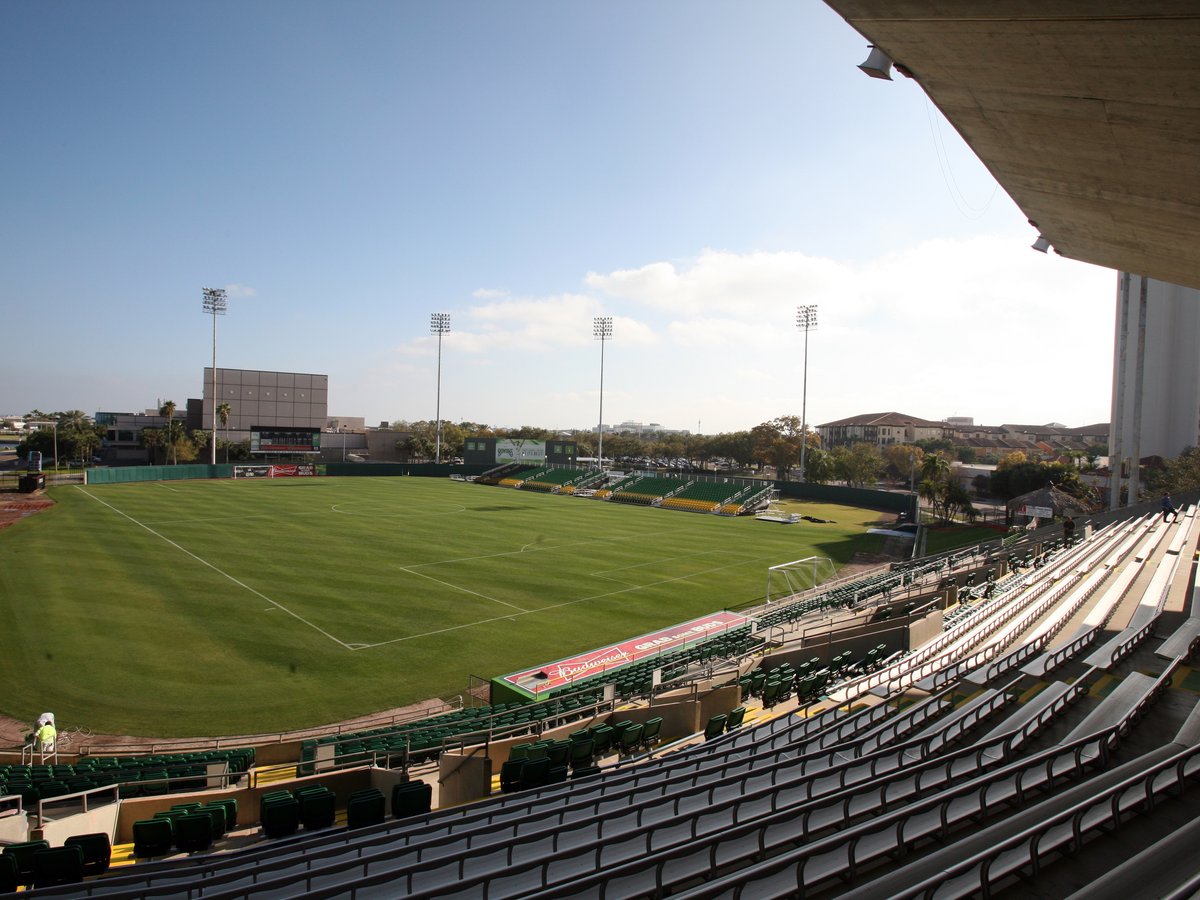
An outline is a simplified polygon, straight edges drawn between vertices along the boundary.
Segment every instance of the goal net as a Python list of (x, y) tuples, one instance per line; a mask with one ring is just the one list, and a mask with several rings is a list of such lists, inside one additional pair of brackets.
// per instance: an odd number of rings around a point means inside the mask
[(234, 465), (232, 477), (236, 479), (239, 478), (263, 478), (272, 477), (272, 465)]
[(767, 571), (767, 583), (766, 598), (768, 604), (787, 601), (812, 590), (835, 576), (837, 568), (830, 558), (814, 556), (769, 567)]

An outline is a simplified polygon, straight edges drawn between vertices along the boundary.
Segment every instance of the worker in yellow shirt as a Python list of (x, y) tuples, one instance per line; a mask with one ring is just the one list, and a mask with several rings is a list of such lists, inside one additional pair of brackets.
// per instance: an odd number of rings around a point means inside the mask
[(49, 753), (54, 751), (57, 732), (53, 723), (47, 720), (38, 728), (36, 734), (41, 753)]

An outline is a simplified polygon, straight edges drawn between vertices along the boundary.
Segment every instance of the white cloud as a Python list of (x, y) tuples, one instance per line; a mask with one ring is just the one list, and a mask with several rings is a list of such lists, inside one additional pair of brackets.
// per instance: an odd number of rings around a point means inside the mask
[(476, 299), (496, 299), (509, 296), (510, 291), (503, 289), (499, 289), (479, 288), (472, 292), (472, 297)]
[(235, 283), (226, 285), (224, 289), (229, 297), (248, 298), (256, 297), (257, 293), (255, 289), (249, 286)]
[[(704, 251), (693, 260), (653, 262), (637, 268), (586, 274), (584, 292), (496, 297), (453, 314), (454, 329), (444, 337), (443, 388), (470, 419), (500, 423), (588, 427), (598, 395), (599, 353), (592, 335), (593, 316), (612, 315), (614, 336), (606, 348), (605, 420), (658, 421), (669, 427), (724, 431), (744, 429), (780, 415), (801, 413), (804, 338), (795, 325), (795, 307), (805, 302), (818, 304), (818, 326), (809, 334), (807, 416), (813, 424), (859, 413), (896, 410), (930, 418), (969, 414), (986, 425), (1019, 420), (1086, 424), (1107, 419), (1112, 355), (1095, 349), (1111, 346), (1115, 275), (1110, 271), (1030, 251), (1024, 234), (932, 241), (865, 262), (840, 262), (798, 253)], [(401, 357), (416, 360), (407, 389), (432, 395), (436, 338), (426, 334), (397, 349)]]

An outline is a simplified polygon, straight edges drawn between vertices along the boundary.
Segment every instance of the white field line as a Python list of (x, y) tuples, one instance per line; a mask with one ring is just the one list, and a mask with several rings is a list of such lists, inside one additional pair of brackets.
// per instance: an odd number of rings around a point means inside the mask
[(631, 584), (621, 579), (609, 574), (629, 571), (635, 569), (658, 565), (662, 563), (702, 556), (711, 556), (722, 551), (702, 551), (700, 552), (661, 558), (656, 560), (588, 573), (590, 577), (596, 577), (620, 583)]
[(278, 518), (276, 513), (264, 513), (262, 514), (249, 514), (192, 518), (168, 520), (158, 520), (148, 523), (153, 526), (172, 525), (186, 525), (196, 523), (218, 522), (225, 521), (241, 521), (256, 518)]
[(190, 551), (124, 512), (98, 497), (85, 490), (82, 486), (75, 486), (87, 496), (112, 510), (136, 525), (237, 585), (291, 616), (349, 651), (351, 646), (259, 591), (247, 585), (228, 573)]
[(351, 649), (368, 649), (422, 638), (500, 621), (514, 619), (519, 616), (535, 614), (584, 602), (641, 590), (659, 585), (687, 580), (691, 578), (747, 564), (756, 564), (771, 558), (765, 556), (746, 560), (691, 573), (687, 575), (664, 579), (643, 585), (624, 588), (546, 606), (509, 615), (503, 615), (408, 636), (369, 644), (355, 644)]
[(620, 541), (637, 540), (642, 539), (642, 535), (634, 535), (627, 537), (606, 538), (582, 540), (564, 544), (552, 545), (540, 544), (534, 545), (528, 544), (518, 550), (504, 551), (467, 557), (460, 557), (434, 561), (426, 563), (414, 564), (405, 568), (412, 569), (439, 566), (449, 564), (521, 555), (525, 553), (554, 551), (589, 545), (615, 543)]
[(523, 613), (528, 611), (523, 608), (499, 599), (448, 582), (423, 573), (417, 572), (407, 567), (399, 566), (400, 570), (412, 575), (428, 579), (434, 582), (461, 592), (510, 607)]

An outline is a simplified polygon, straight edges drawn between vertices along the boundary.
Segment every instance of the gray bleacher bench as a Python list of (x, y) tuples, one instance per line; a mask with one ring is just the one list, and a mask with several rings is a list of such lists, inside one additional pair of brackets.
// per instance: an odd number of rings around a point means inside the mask
[(1154, 622), (1160, 614), (1159, 610), (1148, 606), (1139, 606), (1132, 617), (1129, 625), (1122, 631), (1113, 637), (1084, 660), (1085, 664), (1092, 667), (1107, 669), (1119, 662), (1113, 658), (1123, 644), (1132, 639), (1142, 630)]
[[(999, 736), (1020, 731), (1043, 714), (1047, 710), (1058, 705), (1067, 693), (1071, 691), (1075, 685), (1060, 681), (1055, 681), (1026, 703), (1010, 717), (1001, 722), (981, 739), (981, 743)], [(1018, 747), (1033, 735), (1024, 735), (1011, 746)], [(988, 751), (992, 756), (999, 751)]]
[(1200, 819), (1196, 819), (1101, 876), (1070, 896), (1066, 900), (1128, 900), (1132, 897), (1152, 897), (1191, 896), (1190, 892), (1179, 894), (1174, 893), (1197, 876), (1194, 858), (1195, 847), (1200, 843)]
[(1132, 672), (1091, 711), (1063, 740), (1067, 742), (1116, 726), (1120, 722), (1133, 710), (1149, 691), (1153, 691), (1159, 679), (1137, 672)]
[(1045, 679), (1046, 675), (1094, 641), (1103, 628), (1098, 625), (1082, 625), (1067, 643), (1052, 650), (1044, 651), (1023, 666), (1021, 672), (1039, 679)]
[(1193, 642), (1200, 634), (1200, 617), (1191, 616), (1154, 651), (1157, 657), (1171, 660), (1187, 655)]
[(1200, 701), (1195, 705), (1172, 742), (1183, 747), (1188, 747), (1200, 744)]

